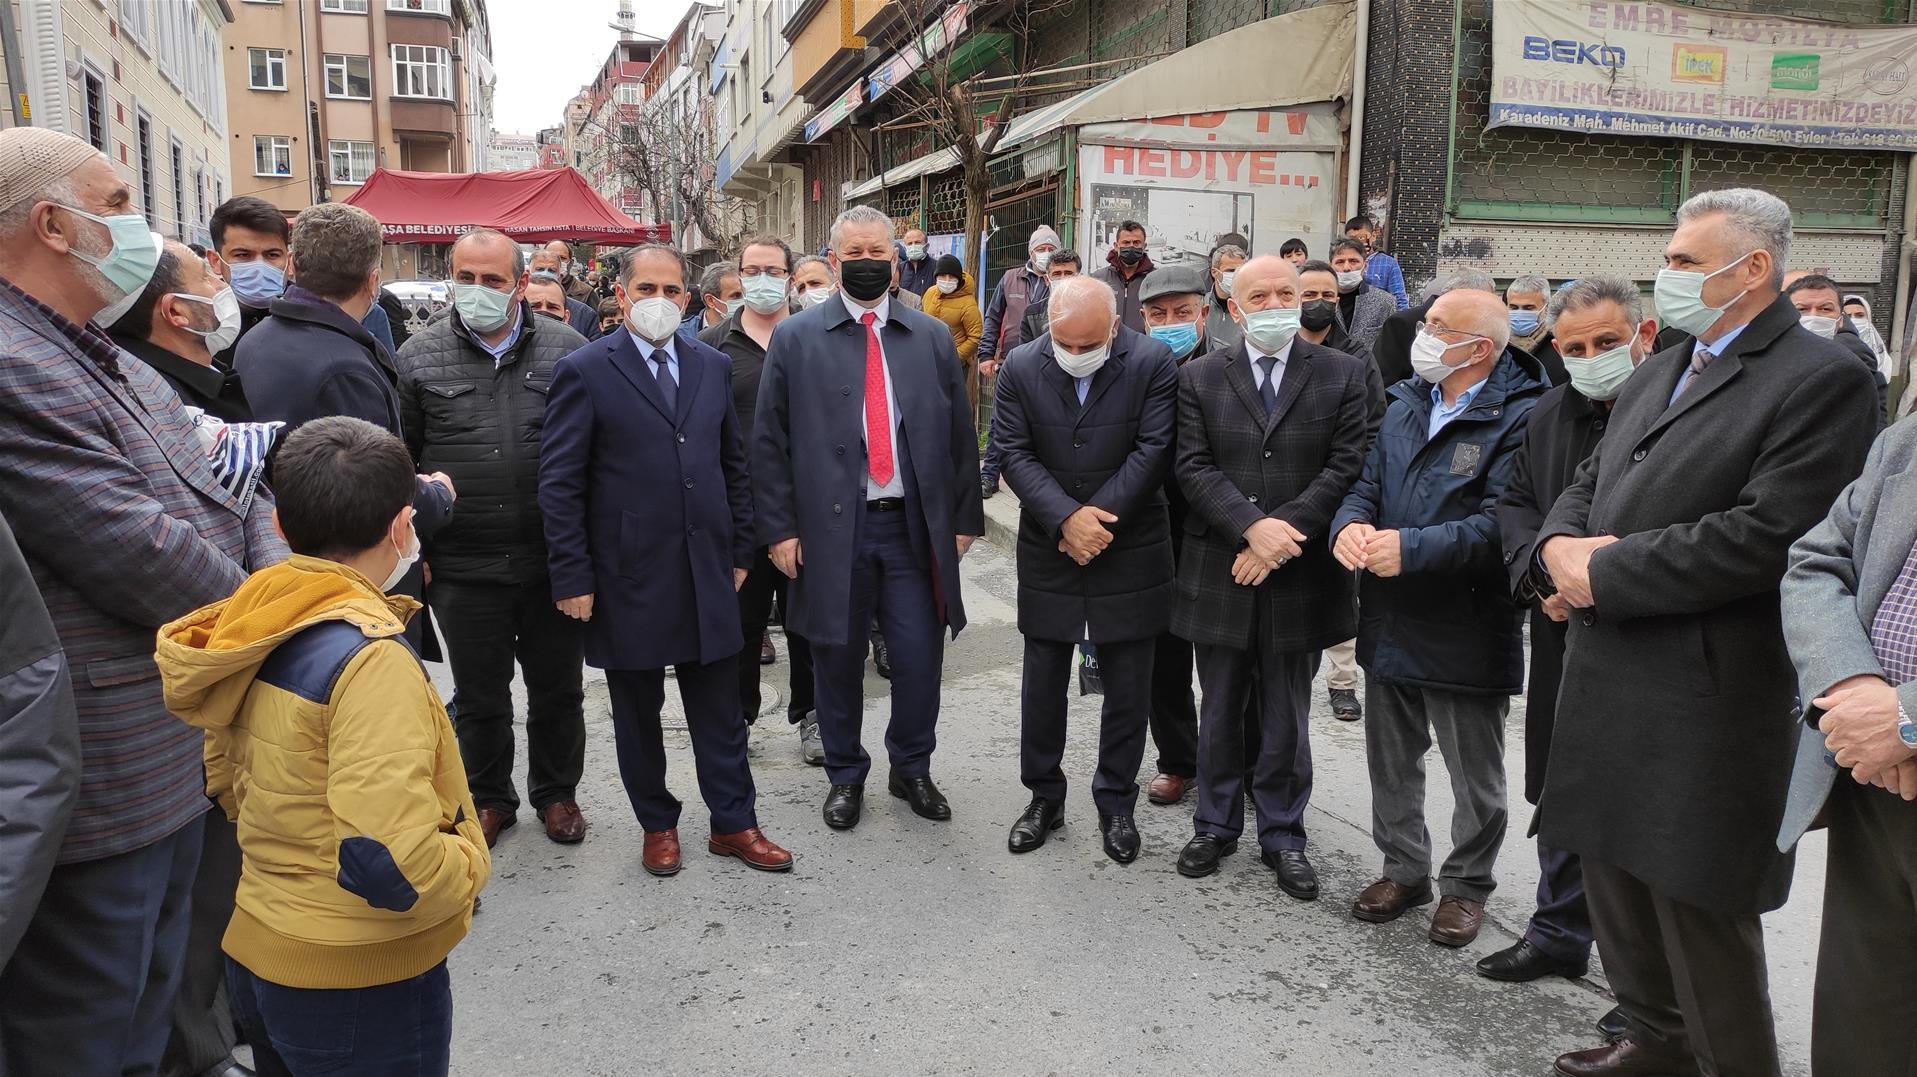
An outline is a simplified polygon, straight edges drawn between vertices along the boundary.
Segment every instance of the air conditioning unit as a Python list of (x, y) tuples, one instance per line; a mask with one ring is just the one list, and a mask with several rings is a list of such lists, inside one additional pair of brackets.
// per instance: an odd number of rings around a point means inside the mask
[(451, 45), (450, 53), (452, 61), (460, 61), (463, 59), (460, 39), (454, 38)]

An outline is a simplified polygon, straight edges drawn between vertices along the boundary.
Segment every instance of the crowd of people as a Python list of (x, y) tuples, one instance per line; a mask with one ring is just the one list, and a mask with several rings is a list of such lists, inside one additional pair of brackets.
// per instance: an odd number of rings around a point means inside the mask
[[(562, 243), (535, 251), (481, 227), (451, 245), (450, 309), (420, 323), (382, 291), (379, 222), (339, 203), (285, 215), (250, 197), (219, 206), (204, 254), (153, 233), (106, 157), (69, 135), (18, 127), (0, 141), (0, 1072), (237, 1076), (236, 1034), (262, 1074), (447, 1072), (452, 1034), (448, 954), (470, 928), (500, 835), (516, 824), (514, 664), (526, 683), (526, 801), (550, 841), (585, 840), (583, 666), (606, 671), (619, 774), (644, 836), (642, 868), (663, 877), (685, 867), (660, 718), (668, 683), (682, 698), (712, 854), (783, 872), (795, 859), (762, 829), (746, 747), (780, 609), (798, 754), (823, 769), (823, 822), (856, 828), (872, 763), (863, 741), (867, 659), (891, 677), (885, 789), (921, 818), (953, 817), (934, 777), (944, 644), (967, 625), (960, 566), (1001, 483), (1019, 497), (1017, 626), (1024, 639), (1018, 771), (1031, 799), (1008, 829), (1011, 854), (1036, 852), (1065, 821), (1068, 694), (1075, 661), (1102, 682), (1091, 798), (1105, 855), (1127, 865), (1144, 853), (1134, 817), (1148, 742), (1158, 751), (1147, 800), (1194, 806), (1177, 873), (1204, 878), (1249, 839), (1290, 900), (1322, 896), (1308, 837), (1311, 687), (1324, 664), (1335, 718), (1363, 721), (1379, 876), (1349, 899), (1355, 920), (1382, 924), (1435, 901), (1428, 938), (1453, 949), (1478, 938), (1508, 823), (1504, 738), (1511, 696), (1527, 690), (1524, 797), (1535, 803), (1540, 881), (1524, 937), (1476, 965), (1498, 981), (1585, 975), (1595, 945), (1617, 998), (1597, 1045), (1556, 1059), (1559, 1075), (1779, 1074), (1760, 917), (1786, 900), (1798, 836), (1828, 824), (1831, 844), (1811, 1047), (1817, 1072), (1887, 1076), (1917, 1065), (1917, 1036), (1880, 1018), (1917, 1007), (1917, 723), (1917, 427), (1885, 423), (1883, 344), (1828, 276), (1790, 271), (1790, 208), (1752, 188), (1701, 193), (1683, 206), (1649, 305), (1631, 280), (1449, 273), (1414, 304), (1368, 217), (1323, 252), (1222, 235), (1205, 265), (1153, 267), (1143, 224), (1125, 221), (1095, 273), (1043, 225), (983, 304), (966, 266), (867, 206), (839, 215), (823, 258), (765, 234), (695, 275), (677, 249), (651, 244), (583, 273)], [(1453, 785), (1450, 851), (1435, 865), (1423, 787), (1434, 741)], [(448, 708), (420, 661), (447, 661), (456, 691)], [(994, 403), (982, 460), (976, 418), (982, 385)]]

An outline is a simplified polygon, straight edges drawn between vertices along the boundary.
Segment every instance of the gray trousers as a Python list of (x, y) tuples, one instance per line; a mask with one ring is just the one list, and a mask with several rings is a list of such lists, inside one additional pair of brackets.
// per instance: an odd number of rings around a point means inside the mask
[[(1693, 1063), (1704, 1077), (1777, 1077), (1780, 1071), (1768, 985), (1762, 928), (1758, 915), (1716, 912), (1676, 901), (1615, 866), (1586, 858), (1582, 860), (1587, 900), (1604, 968), (1634, 1042), (1677, 1061)], [(1890, 1033), (1892, 1013), (1872, 1006), (1870, 1035)], [(1819, 1065), (1817, 1077), (1890, 1072), (1864, 1069), (1827, 1070)]]
[(1860, 786), (1846, 773), (1838, 777), (1831, 798), (1826, 886), (1812, 1017), (1812, 1063), (1814, 1074), (1917, 1074), (1917, 805), (1874, 787)]
[(1507, 696), (1470, 694), (1385, 683), (1367, 679), (1365, 737), (1373, 807), (1373, 840), (1384, 856), (1384, 875), (1405, 886), (1421, 886), (1431, 875), (1431, 841), (1424, 813), (1425, 758), (1435, 738), (1451, 776), (1455, 805), (1452, 818), (1452, 849), (1438, 874), (1441, 894), (1483, 902), (1496, 886), (1492, 873), (1507, 825), (1504, 753), (1504, 725), (1510, 703)]

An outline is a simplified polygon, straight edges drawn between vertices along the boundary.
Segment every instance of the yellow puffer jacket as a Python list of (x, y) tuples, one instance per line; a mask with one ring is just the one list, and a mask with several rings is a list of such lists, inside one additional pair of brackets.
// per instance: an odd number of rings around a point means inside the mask
[(225, 952), (264, 980), (298, 988), (356, 988), (398, 982), (436, 967), (470, 928), (474, 900), (490, 874), (490, 861), (446, 710), (417, 658), (399, 636), (418, 604), (409, 598), (384, 595), (358, 572), (335, 562), (298, 556), (256, 573), (228, 600), (205, 607), (160, 629), (156, 655), (169, 710), (206, 731), (207, 786), (237, 824), (243, 864), (234, 913), (223, 942)]

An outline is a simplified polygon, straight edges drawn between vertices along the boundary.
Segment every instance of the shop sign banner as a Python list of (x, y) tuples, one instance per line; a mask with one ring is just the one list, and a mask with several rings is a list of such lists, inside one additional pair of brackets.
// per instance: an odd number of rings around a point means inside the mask
[(1564, 131), (1867, 150), (1917, 151), (1917, 26), (1846, 25), (1650, 2), (1601, 2), (1597, 0), (1498, 0), (1492, 7), (1492, 78), (1489, 127), (1520, 126)]
[(923, 66), (926, 57), (939, 55), (965, 32), (969, 15), (970, 0), (959, 0), (936, 21), (926, 28), (917, 41), (908, 44), (884, 62), (868, 76), (866, 90), (868, 100), (876, 101), (902, 80)]
[(817, 115), (806, 123), (804, 130), (806, 142), (812, 142), (845, 120), (858, 108), (862, 101), (863, 79), (854, 81), (846, 91), (822, 107)]
[(1246, 110), (1087, 126), (1080, 130), (1079, 167), (1080, 203), (1087, 211), (1083, 253), (1093, 265), (1100, 264), (1122, 221), (1136, 220), (1146, 225), (1150, 258), (1160, 267), (1180, 264), (1203, 265), (1219, 235), (1234, 232), (1247, 236), (1256, 252), (1274, 252), (1285, 239), (1299, 237), (1321, 258), (1332, 236), (1338, 204), (1336, 161), (1337, 121), (1334, 113), (1315, 109)]

